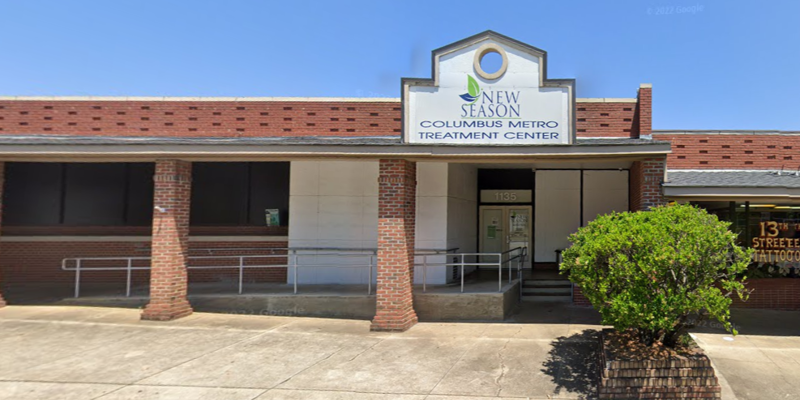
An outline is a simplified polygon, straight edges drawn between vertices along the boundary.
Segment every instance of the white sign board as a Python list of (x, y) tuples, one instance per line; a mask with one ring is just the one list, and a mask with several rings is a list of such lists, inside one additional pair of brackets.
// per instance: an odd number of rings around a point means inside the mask
[[(573, 139), (573, 80), (549, 81), (543, 79), (543, 54), (531, 54), (523, 48), (505, 45), (500, 41), (484, 39), (457, 49), (447, 49), (443, 55), (434, 54), (436, 76), (430, 81), (404, 81), (404, 138), (407, 143), (481, 145), (522, 145), (571, 144)], [(490, 52), (498, 50), (504, 61), (504, 67), (499, 76), (488, 74), (480, 68), (479, 60), (486, 51), (488, 45)]]

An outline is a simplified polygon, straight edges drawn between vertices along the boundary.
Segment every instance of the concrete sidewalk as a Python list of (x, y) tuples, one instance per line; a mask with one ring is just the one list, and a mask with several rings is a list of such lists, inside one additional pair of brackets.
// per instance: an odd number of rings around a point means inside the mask
[(543, 305), (538, 313), (543, 324), (443, 323), (420, 323), (405, 334), (369, 333), (369, 321), (213, 314), (198, 314), (168, 323), (139, 321), (139, 310), (106, 308), (34, 306), (10, 306), (0, 310), (0, 399), (371, 399), (381, 399), (586, 398), (595, 391), (595, 383), (587, 379), (595, 363), (586, 363), (596, 349), (595, 339), (583, 330), (599, 328), (584, 321), (596, 319), (591, 310), (563, 306), (556, 309)]
[[(734, 337), (715, 323), (705, 323), (693, 333), (697, 342), (710, 357), (718, 372), (729, 386), (729, 392), (724, 399), (753, 400), (786, 399), (800, 399), (800, 311), (751, 310), (735, 309), (731, 311), (731, 320), (740, 334)], [(722, 395), (726, 395), (725, 386)]]
[[(0, 399), (370, 399), (570, 399), (591, 398), (596, 390), (596, 330), (600, 328), (597, 314), (591, 309), (553, 304), (528, 304), (512, 323), (420, 323), (407, 332), (398, 334), (369, 332), (369, 321), (198, 313), (183, 319), (167, 323), (139, 321), (139, 310), (61, 306), (10, 306), (0, 310)], [(733, 319), (741, 334), (733, 340), (718, 327), (706, 324), (693, 334), (715, 363), (723, 388), (723, 399), (759, 400), (800, 398), (800, 331), (800, 312), (733, 310)]]

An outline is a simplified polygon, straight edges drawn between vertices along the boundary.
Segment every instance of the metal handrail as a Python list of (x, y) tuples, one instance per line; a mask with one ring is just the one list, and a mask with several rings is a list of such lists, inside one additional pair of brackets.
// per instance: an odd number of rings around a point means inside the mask
[[(298, 294), (298, 272), (300, 268), (368, 268), (368, 277), (367, 281), (368, 294), (372, 294), (373, 269), (377, 269), (377, 249), (318, 247), (307, 247), (303, 248), (254, 248), (246, 250), (284, 250), (287, 254), (235, 255), (189, 255), (188, 260), (201, 260), (228, 259), (239, 262), (234, 265), (187, 265), (186, 269), (238, 269), (238, 293), (243, 294), (243, 278), (245, 269), (264, 268), (291, 268), (293, 275), (293, 293)], [(517, 269), (519, 273), (528, 248), (515, 248), (502, 253), (452, 253), (459, 249), (418, 249), (414, 256), (423, 258), (423, 292), (427, 286), (427, 266), (460, 266), (461, 276), (461, 292), (464, 293), (464, 266), (494, 266), (499, 268), (498, 291), (502, 291), (502, 272), (504, 264), (508, 264), (509, 272), (509, 282), (511, 282), (511, 262), (517, 259)], [(150, 270), (151, 266), (134, 266), (134, 261), (152, 261), (152, 256), (135, 256), (133, 257), (70, 257), (62, 259), (61, 270), (75, 272), (75, 288), (74, 295), (77, 299), (80, 295), (82, 273), (93, 271), (126, 271), (126, 297), (131, 297), (132, 271), (143, 270)], [(366, 258), (366, 262), (344, 265), (332, 265), (328, 263), (300, 263), (299, 259), (306, 256), (332, 256), (340, 258)], [(427, 263), (427, 257), (440, 257), (445, 255), (461, 258), (459, 263)], [(124, 261), (125, 267), (110, 267), (106, 266), (94, 267), (85, 264), (97, 261)], [(285, 258), (286, 264), (279, 263), (265, 264), (247, 264), (247, 260)], [(467, 262), (466, 257), (484, 257), (482, 256), (497, 257), (497, 262)], [(218, 249), (195, 249), (195, 251), (234, 251), (243, 249), (220, 248)], [(520, 254), (503, 259), (512, 252), (520, 250)]]
[[(464, 276), (465, 278), (464, 270), (466, 266), (479, 266), (497, 267), (498, 271), (498, 292), (502, 292), (502, 274), (504, 264), (508, 264), (508, 282), (512, 283), (512, 261), (517, 260), (516, 264), (517, 276), (521, 276), (521, 273), (527, 251), (527, 247), (518, 247), (501, 253), (461, 253), (449, 254), (457, 257), (461, 261), (453, 262), (430, 262), (427, 256), (442, 256), (439, 254), (415, 254), (415, 257), (422, 257), (422, 263), (415, 262), (415, 266), (421, 266), (423, 269), (423, 292), (427, 292), (427, 271), (428, 267), (451, 267), (455, 266), (460, 268), (460, 291), (464, 294)], [(497, 261), (491, 262), (464, 262), (467, 256), (475, 257), (480, 260), (480, 257), (497, 257)], [(504, 260), (504, 257), (518, 250), (519, 254)]]
[[(132, 280), (132, 271), (139, 270), (150, 270), (152, 266), (133, 266), (133, 261), (151, 261), (153, 257), (145, 256), (139, 256), (135, 257), (72, 257), (62, 259), (62, 264), (61, 269), (65, 271), (75, 271), (75, 286), (74, 297), (80, 297), (80, 283), (82, 272), (97, 271), (126, 271), (126, 297), (130, 297)], [(190, 256), (187, 258), (191, 260), (214, 259), (227, 259), (238, 260), (238, 265), (203, 265), (187, 266), (187, 269), (238, 269), (238, 291), (241, 295), (243, 291), (243, 277), (245, 269), (260, 268), (284, 268), (288, 265), (278, 264), (267, 264), (259, 265), (247, 264), (244, 260), (254, 259), (277, 258), (286, 258), (288, 255), (274, 254), (269, 255), (205, 256)], [(126, 267), (96, 267), (86, 266), (85, 263), (96, 261), (125, 261)]]

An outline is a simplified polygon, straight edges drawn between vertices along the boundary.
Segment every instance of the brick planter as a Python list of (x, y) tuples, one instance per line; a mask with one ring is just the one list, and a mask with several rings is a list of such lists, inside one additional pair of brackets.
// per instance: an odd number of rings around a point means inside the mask
[(601, 374), (599, 386), (599, 399), (721, 399), (721, 390), (714, 370), (707, 356), (703, 354), (688, 356), (674, 356), (663, 359), (636, 360), (618, 356), (613, 349), (606, 345), (606, 335), (614, 330), (606, 329), (601, 336)]
[(582, 290), (579, 286), (575, 285), (574, 284), (573, 291), (573, 304), (577, 306), (592, 306), (589, 300), (583, 295)]

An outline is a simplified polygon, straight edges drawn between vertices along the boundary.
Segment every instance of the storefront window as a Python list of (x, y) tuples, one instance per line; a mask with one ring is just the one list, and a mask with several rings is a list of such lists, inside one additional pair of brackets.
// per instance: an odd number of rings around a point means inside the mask
[[(752, 267), (753, 277), (800, 277), (800, 207), (791, 206), (751, 204), (750, 208), (748, 229), (750, 241), (748, 246), (756, 250)], [(746, 215), (745, 211), (741, 210), (742, 215)]]
[(746, 275), (750, 278), (800, 278), (800, 206), (781, 204), (746, 203), (698, 202), (697, 205), (716, 215), (722, 220), (732, 222), (730, 230), (738, 234), (740, 245), (754, 249), (755, 255)]

